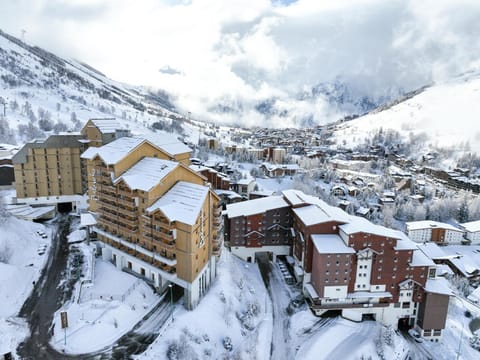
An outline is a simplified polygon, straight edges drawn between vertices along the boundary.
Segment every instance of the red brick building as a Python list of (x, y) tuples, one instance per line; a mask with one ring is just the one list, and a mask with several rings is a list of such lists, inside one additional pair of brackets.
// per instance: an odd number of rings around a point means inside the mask
[[(360, 322), (365, 315), (372, 316), (382, 323), (396, 327), (400, 324), (406, 324), (417, 329), (423, 336), (433, 339), (440, 338), (445, 325), (450, 292), (443, 279), (436, 278), (436, 265), (402, 232), (375, 225), (364, 218), (349, 215), (339, 208), (330, 206), (318, 198), (293, 190), (283, 191), (283, 197), (269, 197), (227, 206), (228, 235), (232, 252), (247, 260), (253, 260), (252, 253), (263, 251), (272, 252), (273, 256), (286, 254), (285, 246), (289, 246), (289, 253), (295, 261), (295, 276), (302, 285), (303, 292), (311, 308), (319, 316), (330, 310), (341, 311), (342, 316)], [(279, 235), (285, 237), (273, 243), (267, 229), (274, 224), (281, 231)], [(277, 214), (277, 222), (272, 223), (272, 214)]]

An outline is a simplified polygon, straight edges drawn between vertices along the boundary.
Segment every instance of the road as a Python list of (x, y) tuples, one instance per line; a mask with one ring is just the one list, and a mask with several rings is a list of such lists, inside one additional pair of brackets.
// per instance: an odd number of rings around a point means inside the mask
[(287, 309), (291, 299), (282, 276), (277, 266), (270, 261), (267, 255), (257, 255), (257, 260), (260, 271), (272, 302), (273, 323), (271, 355), (271, 360), (288, 360), (294, 357), (293, 349), (290, 345), (290, 337), (289, 333), (290, 323), (290, 318), (287, 313)]
[[(64, 282), (69, 251), (67, 238), (70, 228), (70, 219), (67, 215), (63, 215), (56, 222), (57, 230), (53, 234), (51, 247), (46, 265), (30, 296), (23, 305), (19, 315), (27, 320), (30, 328), (31, 336), (18, 346), (17, 352), (23, 360), (37, 360), (90, 359), (94, 360), (105, 359), (129, 359), (131, 354), (138, 354), (144, 351), (154, 341), (163, 325), (171, 315), (170, 298), (168, 292), (163, 300), (140, 321), (136, 324), (134, 328), (123, 336), (114, 344), (94, 353), (73, 356), (61, 353), (50, 346), (49, 341), (51, 337), (51, 326), (54, 313), (67, 300), (71, 298), (73, 285)], [(177, 302), (184, 293), (179, 289), (174, 287), (173, 296), (173, 301)]]
[(70, 218), (66, 215), (62, 215), (56, 221), (57, 229), (53, 234), (51, 246), (47, 263), (43, 271), (30, 296), (26, 301), (20, 311), (20, 316), (25, 318), (29, 324), (31, 335), (21, 344), (17, 350), (18, 354), (24, 359), (40, 360), (45, 359), (63, 359), (63, 357), (55, 351), (51, 349), (48, 343), (51, 336), (50, 331), (53, 316), (55, 312), (61, 305), (66, 298), (70, 297), (71, 291), (68, 286), (62, 286), (60, 285), (64, 275), (68, 257), (68, 242), (67, 238), (70, 228)]

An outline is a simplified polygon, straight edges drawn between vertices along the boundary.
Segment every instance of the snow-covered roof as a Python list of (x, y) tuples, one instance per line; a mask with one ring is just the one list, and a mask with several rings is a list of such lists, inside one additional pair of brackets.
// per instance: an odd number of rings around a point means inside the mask
[(97, 222), (94, 217), (91, 213), (83, 213), (81, 214), (80, 215), (80, 224), (83, 226), (89, 226), (97, 224)]
[(223, 190), (217, 189), (213, 191), (219, 196), (224, 195), (231, 199), (242, 198), (239, 194), (233, 191), (229, 190)]
[(150, 133), (141, 136), (146, 139), (151, 143), (159, 147), (166, 152), (171, 155), (175, 155), (193, 152), (189, 147), (179, 140), (174, 135), (167, 133), (163, 133), (157, 132), (152, 134)]
[(247, 185), (247, 186), (251, 184), (251, 183), (255, 183), (255, 180), (251, 179), (240, 179), (236, 181), (236, 184), (241, 185)]
[(93, 160), (97, 155), (108, 165), (114, 165), (122, 159), (133, 150), (141, 144), (146, 141), (145, 139), (130, 137), (122, 137), (100, 147), (91, 147), (86, 150), (81, 156), (82, 160), (83, 159)]
[(404, 233), (400, 232), (397, 232), (399, 236), (398, 240), (394, 248), (394, 250), (416, 250), (418, 249), (417, 244), (407, 237)]
[(157, 184), (174, 169), (180, 165), (176, 162), (155, 158), (146, 157), (142, 159), (116, 179), (113, 181), (116, 185), (119, 181), (123, 180), (131, 190), (137, 190), (148, 191)]
[(334, 234), (327, 234), (323, 235), (317, 234), (312, 234), (311, 237), (314, 245), (319, 254), (354, 254), (355, 250), (352, 248), (347, 246), (342, 239), (338, 235)]
[(110, 119), (90, 119), (93, 124), (103, 133), (115, 133), (117, 129), (118, 130), (121, 130), (122, 128), (120, 124), (117, 120), (113, 118), (108, 118)]
[(456, 231), (460, 232), (463, 231), (449, 224), (428, 220), (423, 220), (425, 221), (421, 221), (407, 222), (406, 225), (407, 231), (415, 230), (419, 230), (431, 228), (440, 228), (448, 230)]
[(177, 221), (189, 225), (195, 224), (210, 188), (204, 186), (181, 181), (179, 181), (163, 196), (148, 208), (147, 207), (147, 212), (152, 212), (159, 210), (171, 221)]
[(480, 220), (476, 221), (474, 221), (461, 224), (459, 225), (463, 228), (468, 232), (479, 232), (480, 230)]
[(251, 195), (264, 196), (264, 197), (268, 196), (272, 196), (275, 192), (270, 190), (257, 190), (259, 191), (254, 191), (249, 194)]
[(361, 232), (368, 233), (391, 238), (401, 239), (405, 239), (405, 235), (399, 231), (387, 228), (383, 226), (376, 225), (365, 219), (360, 217), (355, 217), (351, 216), (351, 221), (347, 223), (340, 226), (340, 229), (348, 235)]
[(417, 245), (420, 250), (431, 259), (445, 259), (450, 257), (449, 255), (444, 252), (442, 248), (440, 248), (437, 244), (429, 242), (425, 243), (422, 243)]
[(231, 204), (227, 205), (226, 210), (228, 218), (232, 218), (242, 216), (247, 216), (262, 213), (274, 209), (288, 207), (288, 203), (284, 200), (282, 196), (272, 196), (268, 197), (260, 198), (248, 201)]
[(412, 259), (410, 265), (414, 267), (427, 266), (435, 266), (435, 263), (421, 251), (417, 250), (413, 252)]
[(297, 190), (289, 189), (291, 190), (286, 190), (282, 191), (282, 193), (285, 198), (288, 202), (294, 206), (300, 205), (308, 203), (308, 200), (303, 192)]
[(316, 205), (311, 205), (298, 208), (294, 208), (293, 211), (302, 222), (306, 226), (333, 221), (343, 222), (348, 220), (344, 217), (339, 217), (333, 216)]
[(452, 296), (454, 295), (448, 285), (448, 281), (444, 278), (437, 278), (433, 279), (427, 279), (425, 287), (425, 290), (430, 293), (433, 293), (445, 295)]

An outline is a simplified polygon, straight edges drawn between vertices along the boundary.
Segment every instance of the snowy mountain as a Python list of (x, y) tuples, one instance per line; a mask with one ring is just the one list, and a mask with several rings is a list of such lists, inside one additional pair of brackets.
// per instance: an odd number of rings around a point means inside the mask
[(89, 118), (100, 117), (115, 117), (127, 127), (134, 128), (142, 128), (157, 123), (156, 128), (178, 128), (173, 122), (181, 122), (186, 119), (177, 113), (167, 94), (161, 91), (127, 85), (111, 80), (97, 70), (79, 61), (63, 59), (38, 47), (29, 45), (12, 36), (0, 31), (0, 116), (6, 118), (4, 122), (0, 117), (0, 142), (22, 142), (38, 136), (42, 136), (44, 132), (76, 130)]
[(337, 78), (331, 82), (319, 83), (313, 86), (305, 86), (304, 90), (262, 99), (252, 103), (245, 99), (227, 97), (217, 104), (209, 108), (210, 115), (216, 116), (218, 121), (222, 121), (222, 115), (225, 122), (231, 122), (231, 118), (244, 119), (247, 123), (246, 114), (257, 121), (251, 125), (263, 124), (267, 127), (294, 127), (299, 128), (310, 127), (335, 121), (342, 118), (362, 115), (402, 95), (402, 91), (398, 89), (393, 89), (387, 94), (376, 96), (369, 95), (363, 90), (356, 87), (345, 79)]
[(477, 127), (480, 110), (480, 71), (463, 74), (454, 79), (417, 90), (390, 104), (381, 107), (364, 116), (342, 124), (336, 134), (337, 142), (345, 142), (351, 145), (361, 143), (365, 138), (369, 137), (380, 128), (396, 130), (407, 139), (411, 134), (415, 135), (424, 134), (426, 139), (425, 147), (448, 147), (454, 150), (480, 152), (480, 131)]

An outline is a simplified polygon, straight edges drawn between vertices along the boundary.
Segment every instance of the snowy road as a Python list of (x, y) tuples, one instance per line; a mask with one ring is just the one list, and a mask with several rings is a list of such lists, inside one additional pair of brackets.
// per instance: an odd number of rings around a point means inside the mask
[(291, 299), (290, 294), (284, 281), (281, 273), (276, 265), (269, 261), (268, 256), (257, 256), (258, 265), (272, 302), (273, 320), (272, 345), (271, 350), (271, 360), (288, 360), (293, 358), (292, 347), (290, 343), (289, 329), (290, 323), (290, 318), (287, 313), (287, 309)]
[(58, 228), (52, 239), (52, 243), (48, 261), (31, 295), (24, 304), (20, 312), (20, 316), (26, 318), (30, 328), (31, 336), (24, 341), (18, 348), (18, 352), (22, 359), (63, 359), (64, 357), (51, 348), (48, 343), (50, 336), (50, 328), (54, 312), (59, 308), (63, 300), (68, 296), (61, 284), (68, 257), (68, 244), (67, 237), (70, 227), (70, 217), (63, 215), (58, 220)]

